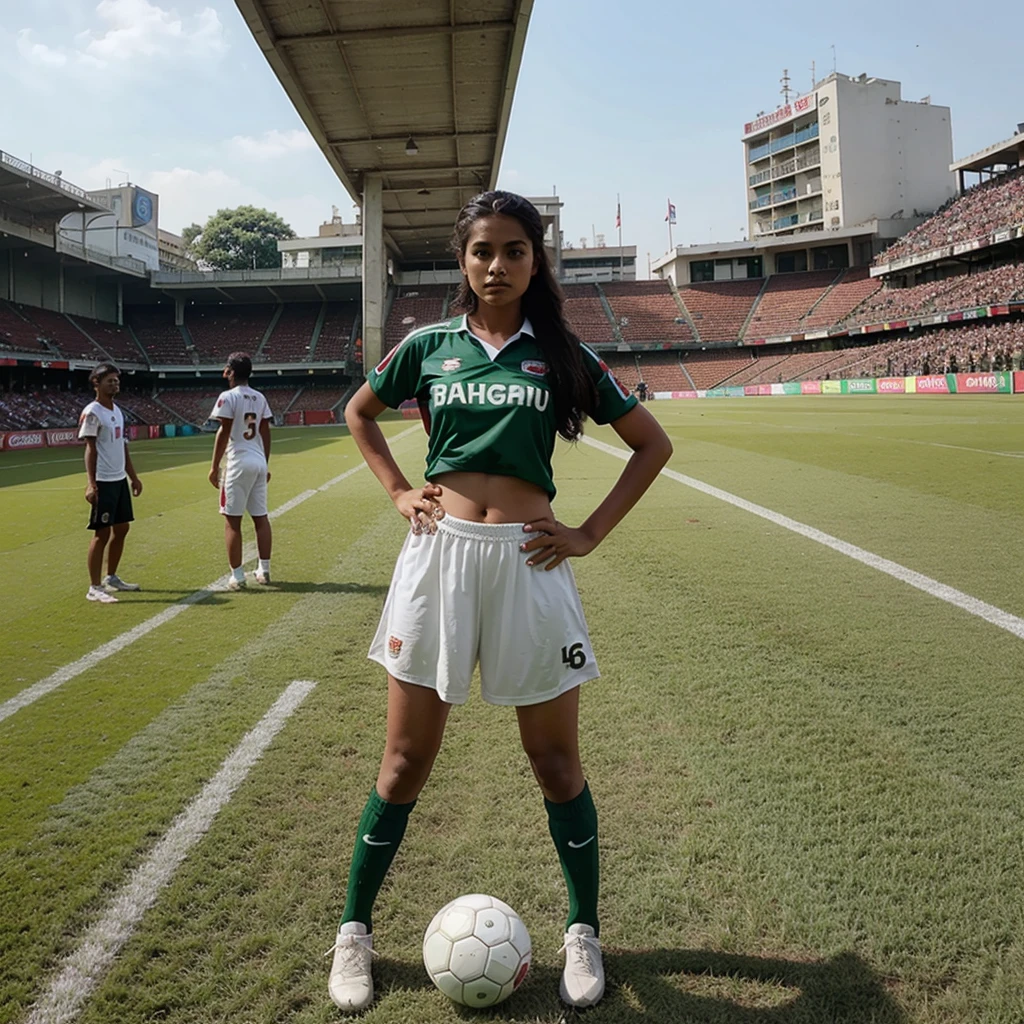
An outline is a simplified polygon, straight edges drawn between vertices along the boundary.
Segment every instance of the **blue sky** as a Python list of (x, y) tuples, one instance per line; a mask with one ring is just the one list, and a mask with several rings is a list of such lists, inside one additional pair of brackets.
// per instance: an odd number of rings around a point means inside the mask
[[(639, 271), (668, 247), (665, 205), (670, 197), (678, 209), (676, 244), (738, 239), (746, 221), (740, 129), (754, 113), (777, 106), (783, 67), (801, 93), (810, 88), (812, 59), (821, 78), (832, 69), (834, 43), (838, 71), (900, 80), (905, 99), (931, 98), (951, 107), (956, 157), (1010, 136), (1024, 116), (1019, 50), (1024, 24), (1024, 4), (995, 0), (976, 8), (946, 0), (866, 0), (842, 4), (628, 2), (624, 0), (536, 0), (498, 184), (526, 194), (560, 194), (565, 238), (576, 243), (596, 230), (613, 243), (616, 193), (621, 193), (624, 242), (638, 246)], [(230, 0), (0, 0), (0, 148), (90, 189), (125, 176), (161, 195), (161, 226), (176, 231), (224, 206), (253, 203), (275, 209), (301, 234), (313, 234), (336, 204), (347, 221), (354, 213), (350, 200), (309, 137)]]

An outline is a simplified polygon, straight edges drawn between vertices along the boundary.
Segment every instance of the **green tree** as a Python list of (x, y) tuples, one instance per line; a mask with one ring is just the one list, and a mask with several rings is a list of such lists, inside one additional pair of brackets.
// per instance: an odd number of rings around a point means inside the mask
[(280, 239), (295, 238), (295, 231), (276, 214), (264, 209), (251, 206), (241, 206), (234, 209), (222, 209), (208, 219), (201, 229), (195, 223), (184, 229), (182, 236), (191, 254), (204, 269), (222, 270), (273, 268), (280, 267), (281, 263), (276, 243)]

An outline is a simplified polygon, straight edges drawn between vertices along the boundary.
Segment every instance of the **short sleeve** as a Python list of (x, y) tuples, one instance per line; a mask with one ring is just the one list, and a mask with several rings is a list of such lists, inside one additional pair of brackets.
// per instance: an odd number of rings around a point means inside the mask
[(96, 413), (87, 408), (80, 416), (78, 437), (81, 439), (92, 437), (98, 437), (100, 426), (100, 421)]
[(593, 380), (598, 392), (598, 405), (591, 418), (598, 424), (611, 423), (627, 413), (639, 402), (636, 396), (630, 394), (623, 385), (619, 382), (605, 362), (589, 347), (582, 345), (584, 363)]
[(233, 396), (231, 391), (225, 391), (220, 394), (210, 414), (210, 419), (217, 419), (221, 418), (234, 419), (235, 417)]
[(422, 362), (425, 352), (425, 340), (429, 337), (429, 333), (420, 332), (411, 334), (391, 350), (367, 376), (369, 386), (378, 399), (391, 408), (397, 408), (405, 401), (416, 397), (420, 386)]
[(263, 395), (263, 409), (261, 419), (266, 420), (273, 419), (273, 412), (266, 397)]

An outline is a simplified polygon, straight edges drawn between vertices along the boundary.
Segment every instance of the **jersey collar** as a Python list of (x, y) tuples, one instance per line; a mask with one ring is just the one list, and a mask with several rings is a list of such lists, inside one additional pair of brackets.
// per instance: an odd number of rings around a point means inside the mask
[[(523, 323), (519, 331), (508, 339), (499, 351), (499, 353), (513, 343), (517, 341), (524, 335), (529, 335), (532, 339), (536, 340), (536, 335), (529, 318), (524, 317)], [(468, 334), (468, 336), (482, 345), (485, 343), (474, 334), (468, 324), (468, 314), (463, 314), (459, 330)]]

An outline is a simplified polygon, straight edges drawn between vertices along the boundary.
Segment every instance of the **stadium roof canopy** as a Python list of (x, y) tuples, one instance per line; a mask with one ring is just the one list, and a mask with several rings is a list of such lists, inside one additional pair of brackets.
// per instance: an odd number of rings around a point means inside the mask
[(0, 150), (0, 202), (42, 221), (57, 221), (69, 213), (85, 210), (109, 212), (109, 205), (90, 196), (82, 189), (63, 180), (59, 175), (43, 171), (22, 160)]
[(459, 208), (475, 193), (495, 186), (533, 0), (294, 0), (235, 0), (251, 32), (312, 135), (352, 197), (359, 202), (367, 174), (382, 176), (384, 233), (387, 246), (403, 262), (447, 259), (447, 239)]
[(1024, 130), (1009, 139), (990, 146), (950, 165), (950, 170), (954, 172), (974, 172), (981, 173), (1002, 166), (1014, 167), (1024, 163)]

